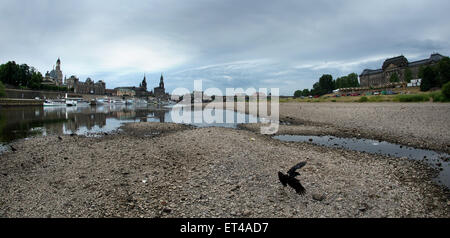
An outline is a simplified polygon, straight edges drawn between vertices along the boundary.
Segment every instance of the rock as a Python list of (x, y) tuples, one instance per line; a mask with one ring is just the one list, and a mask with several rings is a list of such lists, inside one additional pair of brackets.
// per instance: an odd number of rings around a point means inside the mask
[(172, 211), (170, 208), (166, 207), (164, 209), (163, 207), (163, 212), (166, 213), (171, 213)]
[(313, 139), (311, 138), (310, 137), (309, 142), (313, 142)]
[(11, 150), (14, 152), (18, 151), (17, 150), (16, 148), (11, 145), (10, 146)]
[(326, 198), (325, 194), (322, 194), (316, 193), (312, 195), (312, 198), (317, 201), (322, 201)]
[(369, 208), (370, 207), (366, 204), (365, 203), (361, 204), (361, 206), (359, 207), (359, 211), (364, 212), (368, 210)]
[(62, 140), (64, 139), (60, 136), (58, 136), (59, 141), (60, 140)]
[(243, 215), (243, 216), (247, 217), (251, 215), (253, 213), (249, 210), (244, 210)]
[(240, 185), (237, 185), (233, 187), (230, 191), (234, 191), (233, 192), (239, 189), (240, 187)]

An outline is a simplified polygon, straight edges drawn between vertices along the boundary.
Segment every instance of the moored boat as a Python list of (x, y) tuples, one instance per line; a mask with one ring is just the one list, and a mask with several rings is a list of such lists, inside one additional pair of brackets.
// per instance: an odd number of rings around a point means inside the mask
[(68, 107), (73, 106), (77, 106), (77, 101), (75, 100), (66, 100), (66, 106), (70, 106)]
[(47, 107), (56, 106), (66, 106), (66, 105), (65, 101), (51, 100), (45, 100), (43, 104), (43, 106)]

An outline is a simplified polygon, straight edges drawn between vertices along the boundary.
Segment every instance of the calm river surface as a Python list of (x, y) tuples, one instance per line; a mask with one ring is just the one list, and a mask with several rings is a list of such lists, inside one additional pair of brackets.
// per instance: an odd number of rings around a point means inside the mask
[[(16, 139), (26, 138), (35, 135), (58, 134), (65, 134), (92, 135), (111, 132), (119, 128), (123, 123), (136, 122), (173, 122), (172, 118), (173, 108), (158, 106), (147, 106), (106, 105), (102, 106), (52, 107), (0, 107), (0, 142), (4, 144), (12, 141)], [(191, 122), (185, 123), (201, 127), (210, 126), (218, 126), (235, 128), (237, 125), (237, 118), (244, 118), (245, 122), (250, 122), (258, 120), (255, 117), (231, 111), (215, 110), (206, 109), (203, 111), (213, 115), (216, 112), (222, 112), (224, 120), (226, 116), (233, 116), (235, 123), (196, 123), (194, 119), (202, 116), (192, 110)]]

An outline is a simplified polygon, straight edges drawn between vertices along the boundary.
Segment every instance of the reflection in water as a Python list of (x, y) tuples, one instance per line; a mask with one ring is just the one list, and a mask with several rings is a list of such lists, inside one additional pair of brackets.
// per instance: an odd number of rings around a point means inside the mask
[[(152, 106), (154, 107), (141, 107), (121, 105), (103, 105), (95, 107), (86, 106), (70, 107), (16, 107), (0, 108), (0, 142), (9, 142), (16, 139), (25, 138), (35, 135), (58, 134), (68, 134), (89, 135), (114, 131), (120, 127), (123, 123), (132, 122), (172, 122), (172, 113), (176, 113), (171, 108)], [(203, 114), (199, 111), (193, 111), (190, 118), (192, 121), (184, 123), (200, 127), (213, 126), (237, 128), (238, 117), (242, 119), (246, 122), (256, 122), (260, 120), (250, 115), (229, 111), (218, 110), (204, 109), (205, 114), (211, 115), (217, 113), (219, 115), (223, 114), (223, 122), (216, 122), (209, 124), (205, 122), (197, 123), (200, 116), (200, 120)], [(228, 117), (234, 118), (235, 123), (226, 123)]]
[(24, 138), (35, 135), (50, 134), (69, 134), (73, 133), (80, 134), (106, 132), (117, 129), (124, 122), (146, 122), (150, 117), (153, 122), (165, 122), (165, 118), (169, 113), (169, 109), (153, 107), (145, 107), (141, 108), (133, 106), (118, 105), (104, 106), (92, 107), (88, 106), (82, 107), (0, 107), (0, 142), (9, 142), (15, 139)]

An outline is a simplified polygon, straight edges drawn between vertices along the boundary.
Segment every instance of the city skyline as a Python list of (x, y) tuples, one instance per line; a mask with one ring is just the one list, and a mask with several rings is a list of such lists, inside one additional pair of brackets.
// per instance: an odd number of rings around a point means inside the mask
[(431, 53), (437, 52), (443, 55), (450, 55), (450, 28), (447, 23), (450, 18), (446, 12), (450, 5), (449, 1), (396, 1), (380, 3), (374, 1), (310, 2), (280, 1), (274, 2), (194, 1), (186, 2), (162, 1), (136, 1), (127, 5), (121, 4), (117, 1), (67, 1), (63, 2), (51, 1), (30, 2), (25, 5), (15, 1), (1, 0), (0, 14), (7, 19), (0, 24), (3, 37), (0, 41), (0, 60), (4, 63), (10, 60), (36, 67), (43, 75), (53, 67), (57, 58), (61, 57), (63, 74), (68, 77), (75, 75), (83, 80), (89, 77), (96, 81), (104, 80), (109, 88), (139, 84), (145, 73), (149, 85), (158, 85), (160, 73), (164, 73), (168, 93), (177, 87), (193, 88), (193, 80), (203, 80), (205, 87), (240, 87), (244, 88), (279, 87), (282, 95), (292, 95), (296, 89), (311, 88), (322, 74), (332, 74), (334, 78), (354, 72), (360, 74), (365, 68), (377, 68), (387, 58), (404, 55), (411, 61), (428, 58)]

